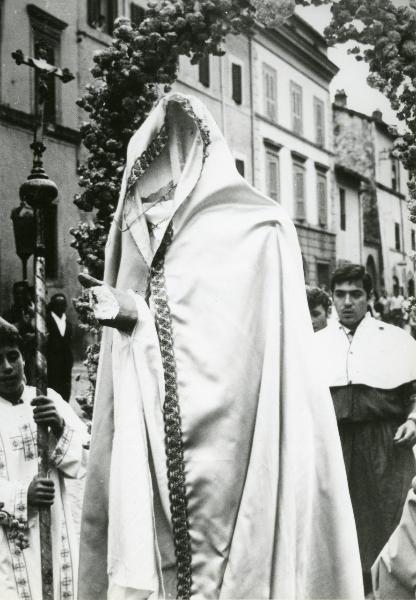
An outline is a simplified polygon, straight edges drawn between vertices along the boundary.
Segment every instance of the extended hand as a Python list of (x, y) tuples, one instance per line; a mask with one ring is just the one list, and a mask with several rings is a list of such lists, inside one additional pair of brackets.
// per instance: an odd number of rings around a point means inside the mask
[(127, 333), (131, 333), (135, 326), (138, 318), (136, 305), (134, 299), (129, 293), (118, 290), (86, 274), (79, 274), (79, 282), (86, 288), (91, 289), (94, 304), (93, 308), (95, 316), (100, 323), (104, 325), (116, 328), (121, 331)]
[(39, 508), (51, 506), (53, 504), (55, 491), (54, 487), (54, 483), (52, 480), (45, 478), (39, 478), (35, 477), (30, 484), (27, 493), (27, 498), (28, 506), (36, 507)]
[(393, 441), (396, 445), (410, 448), (414, 446), (416, 442), (416, 423), (412, 420), (408, 420), (398, 428)]
[(34, 420), (38, 426), (39, 425), (50, 426), (53, 432), (58, 439), (61, 435), (64, 427), (64, 419), (59, 415), (54, 402), (50, 398), (43, 396), (38, 396), (32, 400), (31, 405), (34, 406), (33, 413)]

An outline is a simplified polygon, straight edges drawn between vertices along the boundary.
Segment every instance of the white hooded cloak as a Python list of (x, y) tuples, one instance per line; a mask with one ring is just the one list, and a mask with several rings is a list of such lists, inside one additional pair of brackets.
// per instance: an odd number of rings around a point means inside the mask
[[(294, 226), (280, 205), (255, 190), (238, 174), (230, 152), (218, 128), (204, 106), (194, 98), (172, 93), (162, 99), (130, 141), (120, 199), (107, 246), (105, 279), (108, 284), (135, 294), (139, 318), (131, 337), (106, 328), (103, 337), (96, 392), (90, 459), (83, 510), (79, 597), (85, 600), (124, 599), (176, 597), (176, 573), (166, 464), (164, 422), (166, 383), (175, 387), (180, 410), (188, 524), (192, 566), (192, 598), (263, 599), (362, 598), (361, 573), (356, 534), (332, 402), (315, 359), (312, 330), (305, 295), (301, 256)], [(153, 229), (147, 226), (152, 198), (174, 181), (171, 214)], [(162, 307), (168, 315), (165, 329), (159, 313)], [(171, 373), (165, 370), (170, 359)]]

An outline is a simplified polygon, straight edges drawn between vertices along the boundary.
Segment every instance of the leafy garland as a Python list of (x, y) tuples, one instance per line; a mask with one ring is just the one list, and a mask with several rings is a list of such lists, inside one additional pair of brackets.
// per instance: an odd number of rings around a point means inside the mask
[[(162, 92), (168, 92), (177, 78), (179, 57), (185, 55), (195, 65), (207, 54), (220, 56), (224, 54), (226, 36), (252, 33), (256, 18), (268, 26), (278, 26), (292, 14), (296, 5), (307, 6), (326, 4), (329, 0), (198, 0), (163, 0), (149, 2), (141, 23), (134, 27), (126, 17), (116, 20), (113, 41), (109, 47), (96, 52), (91, 73), (96, 83), (88, 85), (85, 94), (77, 103), (89, 116), (89, 120), (81, 126), (81, 138), (90, 155), (81, 169), (80, 181), (81, 193), (76, 196), (74, 202), (81, 210), (94, 213), (94, 224), (83, 223), (70, 230), (74, 239), (71, 245), (79, 251), (79, 263), (87, 267), (91, 275), (101, 278), (103, 273), (105, 242), (119, 194), (128, 141), (143, 122)], [(354, 40), (358, 45), (351, 50), (358, 60), (365, 60), (370, 66), (369, 84), (378, 89), (389, 99), (392, 107), (406, 126), (406, 132), (395, 141), (395, 153), (410, 173), (410, 219), (416, 223), (416, 21), (415, 0), (410, 0), (410, 6), (395, 7), (390, 0), (339, 0), (331, 5), (332, 20), (325, 34), (330, 45)], [(95, 377), (99, 343), (89, 348), (86, 360), (91, 386), (88, 396), (79, 400), (88, 414), (92, 412)], [(75, 302), (83, 327), (97, 333), (99, 327), (91, 316), (87, 294), (83, 293)]]

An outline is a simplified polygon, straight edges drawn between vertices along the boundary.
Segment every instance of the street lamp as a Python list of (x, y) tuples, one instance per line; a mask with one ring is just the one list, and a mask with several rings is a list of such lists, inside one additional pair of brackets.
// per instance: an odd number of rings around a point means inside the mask
[(33, 210), (23, 199), (20, 205), (12, 210), (11, 217), (13, 223), (13, 227), (15, 242), (16, 253), (22, 262), (23, 280), (27, 280), (27, 262), (31, 255), (33, 255), (35, 247), (35, 219)]

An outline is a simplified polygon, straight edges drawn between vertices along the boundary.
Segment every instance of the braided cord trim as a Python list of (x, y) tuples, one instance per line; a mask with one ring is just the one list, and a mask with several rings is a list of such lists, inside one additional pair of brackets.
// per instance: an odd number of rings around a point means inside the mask
[(192, 556), (190, 540), (187, 504), (184, 460), (183, 445), (179, 400), (177, 390), (177, 375), (173, 341), (173, 333), (171, 315), (169, 306), (164, 273), (164, 263), (166, 251), (172, 240), (173, 229), (170, 223), (165, 233), (164, 238), (156, 254), (150, 271), (149, 286), (148, 290), (152, 297), (155, 307), (155, 317), (161, 352), (165, 385), (165, 398), (163, 408), (165, 431), (165, 447), (167, 462), (167, 471), (173, 538), (176, 558), (177, 580), (177, 600), (187, 600), (191, 597), (192, 577)]

